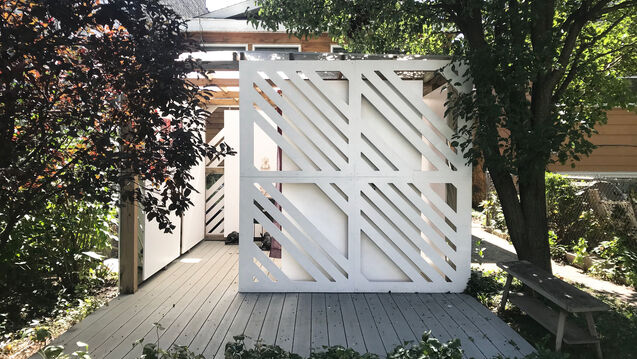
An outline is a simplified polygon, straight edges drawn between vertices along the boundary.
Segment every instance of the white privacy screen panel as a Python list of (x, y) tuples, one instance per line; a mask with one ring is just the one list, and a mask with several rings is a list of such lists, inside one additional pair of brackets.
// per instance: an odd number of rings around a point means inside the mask
[[(470, 275), (471, 227), (471, 170), (459, 149), (450, 147), (453, 130), (443, 113), (446, 96), (444, 74), (437, 71), (448, 63), (443, 60), (387, 60), (309, 61), (242, 61), (240, 65), (240, 291), (313, 292), (461, 292)], [(263, 236), (267, 231), (280, 247), (280, 259), (253, 241)], [(278, 148), (277, 160), (264, 165), (259, 148)]]

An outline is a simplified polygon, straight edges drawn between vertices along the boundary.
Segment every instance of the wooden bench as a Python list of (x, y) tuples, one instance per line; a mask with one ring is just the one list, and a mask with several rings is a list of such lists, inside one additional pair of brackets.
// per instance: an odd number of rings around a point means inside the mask
[[(497, 265), (508, 274), (499, 311), (503, 311), (508, 299), (556, 336), (555, 351), (561, 351), (562, 342), (572, 345), (577, 344), (594, 344), (598, 358), (602, 359), (602, 354), (599, 337), (595, 325), (592, 313), (609, 310), (609, 306), (603, 302), (587, 293), (561, 280), (527, 261), (500, 262)], [(520, 293), (510, 293), (511, 282), (514, 277), (530, 288), (536, 296)], [(587, 330), (577, 325), (567, 316), (570, 314), (581, 313), (586, 320)], [(536, 297), (538, 294), (557, 306), (557, 310), (552, 308)]]

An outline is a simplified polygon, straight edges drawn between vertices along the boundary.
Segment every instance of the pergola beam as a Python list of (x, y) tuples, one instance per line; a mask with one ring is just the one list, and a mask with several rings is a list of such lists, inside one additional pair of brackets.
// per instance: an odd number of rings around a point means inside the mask
[(207, 79), (201, 78), (191, 78), (186, 80), (195, 86), (199, 86), (203, 87), (207, 86), (228, 87), (239, 87), (239, 78), (234, 79), (230, 78), (211, 78)]

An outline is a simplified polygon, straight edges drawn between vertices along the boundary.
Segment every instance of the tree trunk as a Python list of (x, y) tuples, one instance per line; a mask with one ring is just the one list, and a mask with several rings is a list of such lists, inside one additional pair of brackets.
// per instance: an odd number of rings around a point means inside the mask
[(544, 170), (526, 171), (520, 171), (519, 188), (519, 195), (512, 177), (507, 170), (498, 170), (496, 166), (490, 173), (500, 201), (510, 237), (520, 260), (528, 260), (546, 271), (551, 272), (550, 252), (548, 242), (548, 224), (546, 216)]
[(546, 209), (545, 174), (543, 168), (538, 170), (534, 169), (530, 170), (520, 169), (520, 178), (519, 182), (520, 202), (526, 221), (527, 247), (526, 251), (518, 252), (518, 258), (522, 260), (527, 260), (548, 271), (551, 272), (551, 266), (550, 249), (548, 241), (548, 223)]

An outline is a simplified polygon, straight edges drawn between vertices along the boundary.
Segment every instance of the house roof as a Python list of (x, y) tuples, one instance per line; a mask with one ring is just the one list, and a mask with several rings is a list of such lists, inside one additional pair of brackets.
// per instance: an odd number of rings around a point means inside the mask
[(185, 19), (189, 19), (208, 13), (208, 10), (206, 6), (206, 0), (160, 0), (160, 3), (169, 7), (173, 9), (180, 16)]
[(256, 11), (258, 7), (255, 0), (246, 0), (209, 12), (200, 16), (204, 18), (223, 19), (246, 19), (246, 11)]
[[(272, 32), (261, 27), (256, 28), (245, 19), (222, 19), (203, 17), (202, 16), (191, 19), (187, 22), (188, 30), (186, 31), (191, 32)], [(281, 25), (276, 32), (285, 32), (285, 28)]]

